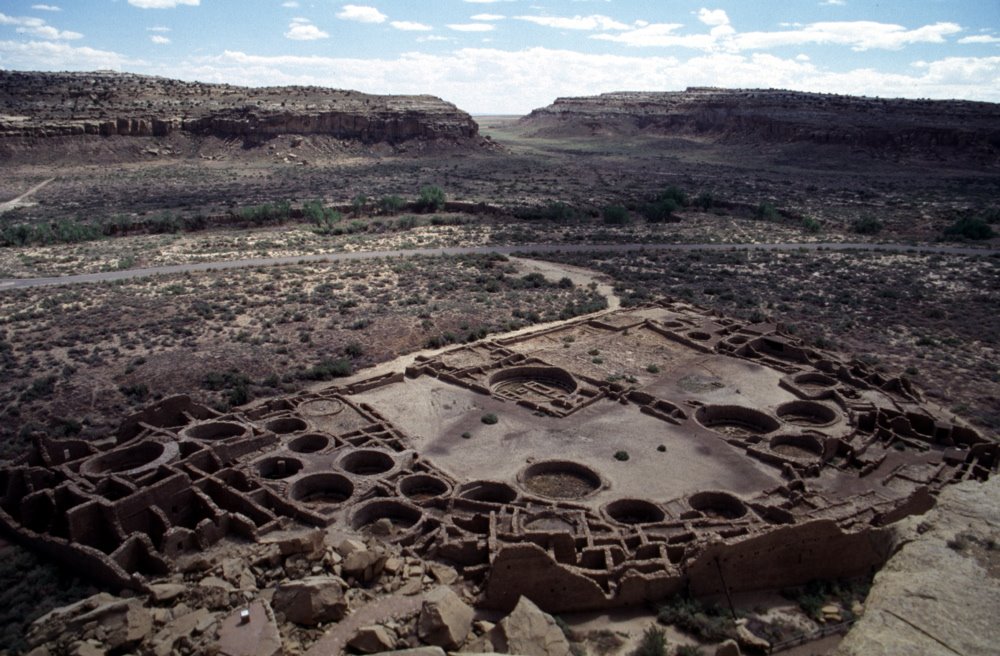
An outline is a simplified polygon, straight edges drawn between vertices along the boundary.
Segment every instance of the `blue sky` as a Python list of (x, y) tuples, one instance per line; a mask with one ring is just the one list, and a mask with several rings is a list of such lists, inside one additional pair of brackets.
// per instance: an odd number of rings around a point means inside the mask
[(738, 0), (357, 0), (353, 3), (316, 0), (7, 0), (0, 4), (0, 68), (24, 70), (80, 70), (111, 69), (203, 81), (251, 85), (312, 84), (380, 93), (432, 93), (474, 113), (526, 113), (559, 97), (622, 90), (678, 90), (690, 86), (761, 87), (892, 97), (962, 98), (1000, 102), (1000, 0), (789, 0), (773, 2)]

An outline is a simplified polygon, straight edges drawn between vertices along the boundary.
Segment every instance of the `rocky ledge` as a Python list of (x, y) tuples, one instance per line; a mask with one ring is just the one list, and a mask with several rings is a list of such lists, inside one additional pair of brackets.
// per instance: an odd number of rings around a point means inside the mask
[(602, 134), (643, 134), (689, 137), (707, 137), (726, 142), (809, 142), (819, 144), (838, 144), (891, 153), (940, 153), (951, 151), (996, 162), (1000, 153), (1000, 104), (951, 100), (919, 100), (887, 99), (776, 90), (690, 88), (682, 92), (619, 92), (587, 97), (560, 98), (548, 107), (537, 109), (521, 120), (521, 127), (531, 136), (560, 137)]
[(384, 96), (317, 87), (276, 87), (250, 88), (221, 84), (209, 84), (114, 72), (58, 73), (0, 71), (0, 138), (31, 138), (80, 135), (164, 137), (179, 131), (228, 139), (238, 138), (251, 145), (279, 135), (324, 135), (339, 139), (394, 144), (414, 139), (459, 141), (478, 138), (478, 126), (470, 116), (453, 105), (433, 96)]

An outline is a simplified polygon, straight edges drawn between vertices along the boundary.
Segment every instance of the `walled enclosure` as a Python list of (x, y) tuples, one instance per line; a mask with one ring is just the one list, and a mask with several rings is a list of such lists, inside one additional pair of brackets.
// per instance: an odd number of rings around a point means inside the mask
[(222, 415), (180, 396), (166, 399), (125, 420), (116, 436), (99, 443), (38, 437), (30, 455), (0, 470), (0, 527), (26, 545), (114, 586), (143, 590), (151, 578), (170, 572), (179, 553), (210, 548), (224, 537), (251, 540), (279, 527), (338, 525), (397, 543), (412, 554), (453, 564), (467, 579), (483, 585), (483, 606), (510, 609), (523, 594), (551, 613), (649, 602), (685, 590), (697, 595), (802, 584), (812, 578), (860, 575), (878, 567), (891, 554), (886, 525), (932, 507), (935, 494), (948, 483), (992, 476), (999, 462), (997, 441), (945, 420), (902, 378), (887, 378), (864, 365), (803, 345), (770, 324), (745, 324), (674, 302), (609, 313), (508, 340), (486, 340), (419, 361), (405, 371), (259, 404)]

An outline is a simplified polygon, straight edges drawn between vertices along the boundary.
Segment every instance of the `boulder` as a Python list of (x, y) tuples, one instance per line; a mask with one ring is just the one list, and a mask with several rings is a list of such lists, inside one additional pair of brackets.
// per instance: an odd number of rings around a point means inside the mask
[(33, 646), (52, 642), (65, 633), (80, 633), (84, 627), (90, 625), (99, 630), (105, 649), (125, 651), (138, 645), (152, 631), (152, 616), (138, 599), (121, 599), (105, 593), (101, 593), (70, 605), (54, 610), (35, 621), (29, 630), (28, 641)]
[[(270, 609), (264, 601), (258, 600), (249, 605), (246, 609), (239, 609), (224, 620), (220, 626), (218, 644), (219, 652), (228, 656), (275, 656), (283, 652), (281, 636)], [(248, 617), (243, 618), (242, 610), (248, 611)]]
[(265, 534), (259, 539), (259, 543), (265, 545), (275, 545), (283, 557), (295, 554), (310, 554), (323, 547), (324, 532), (318, 529), (311, 530), (285, 531), (277, 531)]
[(341, 566), (343, 575), (347, 578), (352, 578), (361, 583), (367, 584), (377, 579), (381, 574), (387, 558), (385, 554), (375, 551), (366, 549), (361, 551), (355, 551), (346, 556)]
[(770, 642), (754, 634), (747, 626), (747, 622), (744, 618), (736, 622), (736, 640), (740, 646), (754, 651), (769, 652), (771, 647)]
[(174, 653), (177, 643), (183, 639), (189, 639), (193, 636), (199, 635), (205, 632), (215, 624), (215, 618), (207, 609), (201, 608), (178, 616), (152, 637), (152, 649), (155, 656), (170, 656)]
[(348, 642), (348, 646), (364, 654), (372, 654), (386, 651), (391, 649), (396, 646), (396, 638), (393, 632), (382, 626), (377, 625), (361, 627), (355, 636)]
[(182, 595), (187, 591), (187, 586), (179, 583), (162, 583), (160, 584), (154, 584), (150, 586), (150, 599), (156, 603), (168, 603), (173, 601)]
[(522, 596), (514, 609), (508, 616), (501, 620), (493, 632), (494, 636), (493, 644), (501, 651), (522, 656), (569, 656), (571, 652), (569, 642), (551, 615), (543, 612), (527, 598)]
[(715, 656), (741, 656), (740, 648), (736, 641), (729, 639), (718, 645), (715, 651)]
[(282, 613), (288, 621), (307, 626), (311, 626), (321, 622), (338, 621), (343, 618), (347, 610), (347, 606), (340, 580), (334, 577), (320, 576), (313, 576), (279, 585), (273, 596), (272, 605), (275, 611)]
[(454, 649), (464, 642), (470, 631), (474, 613), (473, 609), (460, 599), (452, 589), (446, 586), (441, 586), (426, 594), (418, 620), (418, 636), (424, 643), (449, 649)]
[(379, 656), (446, 656), (445, 652), (440, 647), (432, 646), (427, 647), (422, 647), (407, 649), (382, 652)]

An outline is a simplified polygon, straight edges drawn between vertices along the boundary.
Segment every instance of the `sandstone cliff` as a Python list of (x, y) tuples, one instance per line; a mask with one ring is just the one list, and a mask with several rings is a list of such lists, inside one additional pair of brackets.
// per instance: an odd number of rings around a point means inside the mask
[(708, 138), (725, 142), (807, 142), (819, 144), (838, 144), (887, 153), (932, 154), (958, 151), (976, 158), (996, 160), (1000, 151), (1000, 104), (978, 102), (886, 99), (774, 90), (733, 90), (710, 88), (690, 88), (683, 92), (620, 92), (587, 97), (557, 99), (551, 106), (535, 110), (520, 121), (524, 132), (531, 136), (560, 137), (602, 134), (642, 134)]
[(357, 92), (314, 87), (279, 87), (249, 88), (220, 84), (191, 83), (163, 78), (110, 72), (78, 73), (51, 73), (0, 71), (0, 138), (32, 138), (81, 135), (163, 137), (179, 131), (191, 134), (242, 139), (251, 145), (281, 134), (302, 135), (324, 135), (339, 139), (395, 144), (414, 139), (460, 141), (478, 138), (478, 126), (468, 114), (434, 96), (377, 96)]

